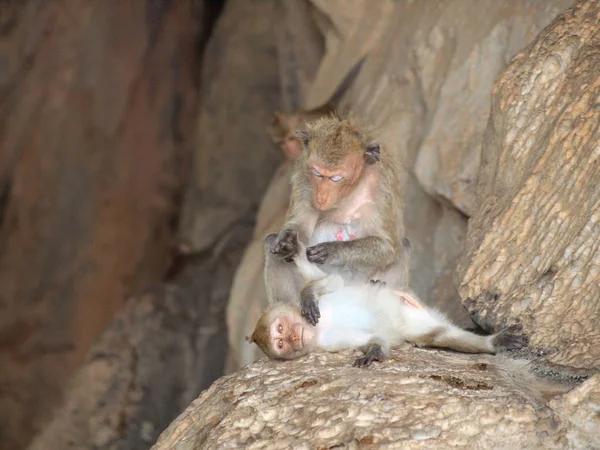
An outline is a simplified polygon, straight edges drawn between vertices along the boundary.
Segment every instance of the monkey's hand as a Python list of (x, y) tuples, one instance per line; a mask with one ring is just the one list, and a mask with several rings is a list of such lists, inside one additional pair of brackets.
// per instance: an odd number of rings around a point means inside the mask
[(379, 344), (372, 344), (364, 356), (355, 360), (353, 367), (363, 368), (371, 365), (375, 361), (379, 362), (383, 362), (385, 359), (385, 355), (382, 348)]
[(313, 285), (308, 285), (302, 290), (301, 295), (301, 314), (308, 322), (314, 326), (317, 324), (320, 317), (320, 310), (317, 303), (313, 289)]
[(338, 247), (338, 242), (324, 242), (313, 246), (306, 249), (306, 253), (308, 261), (314, 263), (318, 264), (322, 264), (326, 261), (332, 263), (335, 261)]
[(520, 349), (524, 347), (528, 344), (528, 337), (518, 334), (514, 334), (514, 332), (518, 332), (522, 330), (522, 325), (518, 324), (506, 328), (505, 330), (499, 332), (493, 336), (492, 342), (495, 350), (499, 350), (503, 349), (508, 350), (513, 350)]
[(298, 244), (298, 240), (297, 231), (290, 229), (283, 229), (278, 235), (274, 245), (271, 249), (271, 253), (276, 254), (280, 256), (287, 262), (291, 262), (293, 258), (298, 252), (299, 245)]

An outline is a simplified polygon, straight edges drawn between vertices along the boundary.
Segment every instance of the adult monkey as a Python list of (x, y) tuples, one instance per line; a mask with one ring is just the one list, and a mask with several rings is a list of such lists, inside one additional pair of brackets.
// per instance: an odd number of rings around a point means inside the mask
[(302, 145), (303, 153), (297, 160), (292, 176), (292, 193), (286, 223), (275, 239), (268, 237), (265, 241), (265, 283), (270, 304), (296, 302), (299, 297), (303, 316), (314, 326), (318, 321), (319, 312), (310, 283), (305, 287), (295, 265), (290, 263), (299, 250), (299, 244), (307, 247), (306, 254), (309, 262), (319, 264), (326, 273), (338, 273), (348, 282), (364, 283), (373, 278), (379, 279), (395, 290), (407, 287), (409, 274), (409, 259), (405, 253), (410, 250), (410, 244), (403, 237), (403, 172), (400, 164), (391, 153), (381, 148), (368, 128), (359, 126), (354, 118), (343, 118), (332, 114), (308, 124), (306, 130), (296, 131), (296, 137)]

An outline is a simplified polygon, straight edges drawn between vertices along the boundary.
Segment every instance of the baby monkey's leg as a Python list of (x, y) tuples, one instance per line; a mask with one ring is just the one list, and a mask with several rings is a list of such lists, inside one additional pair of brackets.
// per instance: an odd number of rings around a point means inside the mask
[(382, 339), (378, 338), (374, 338), (366, 345), (361, 347), (360, 350), (364, 352), (364, 356), (355, 360), (352, 367), (357, 367), (362, 368), (370, 366), (374, 361), (382, 362), (386, 359), (389, 354), (389, 345)]

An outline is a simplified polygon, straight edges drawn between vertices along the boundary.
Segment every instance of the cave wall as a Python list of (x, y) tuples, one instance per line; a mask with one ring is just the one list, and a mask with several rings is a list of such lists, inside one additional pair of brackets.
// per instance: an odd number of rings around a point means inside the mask
[(74, 368), (80, 364), (93, 341), (133, 292), (162, 276), (168, 259), (183, 186), (187, 177), (198, 100), (197, 71), (201, 31), (199, 1), (163, 2), (137, 0), (118, 2), (68, 0), (55, 2), (31, 0), (2, 3), (0, 30), (0, 284), (0, 433), (3, 449), (22, 448), (42, 422), (48, 418)]

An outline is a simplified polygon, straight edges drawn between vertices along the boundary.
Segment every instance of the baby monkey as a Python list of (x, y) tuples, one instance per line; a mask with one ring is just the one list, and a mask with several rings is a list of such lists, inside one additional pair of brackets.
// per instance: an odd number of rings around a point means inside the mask
[(294, 257), (294, 261), (303, 278), (313, 285), (313, 292), (318, 300), (321, 317), (315, 327), (303, 317), (299, 307), (293, 304), (272, 304), (260, 318), (249, 340), (257, 344), (267, 356), (277, 359), (295, 359), (316, 350), (335, 351), (346, 349), (360, 349), (365, 354), (352, 364), (357, 367), (367, 367), (375, 361), (383, 362), (391, 348), (407, 341), (419, 347), (440, 347), (467, 353), (495, 353), (502, 349), (519, 349), (527, 344), (527, 337), (511, 333), (516, 328), (504, 330), (491, 336), (481, 336), (462, 329), (451, 323), (439, 312), (424, 307), (409, 289), (394, 291), (381, 282), (375, 281), (365, 284), (349, 284), (342, 276), (335, 274), (329, 275), (307, 260), (306, 251), (299, 251)]

